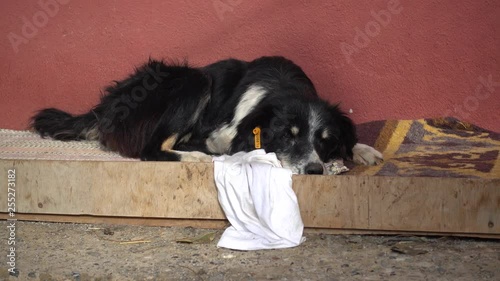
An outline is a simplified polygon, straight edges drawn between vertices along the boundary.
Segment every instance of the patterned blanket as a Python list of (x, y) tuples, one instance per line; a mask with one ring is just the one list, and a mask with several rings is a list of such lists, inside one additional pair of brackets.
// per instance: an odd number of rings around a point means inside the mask
[[(368, 167), (350, 165), (351, 170), (347, 174), (390, 176), (466, 177), (471, 178), (500, 178), (500, 134), (482, 129), (476, 126), (451, 118), (433, 119), (375, 121), (358, 125), (357, 128), (360, 142), (373, 146), (383, 153), (385, 161), (381, 165)], [(113, 152), (102, 150), (98, 143), (89, 141), (79, 142), (65, 142), (43, 139), (30, 131), (17, 131), (0, 129), (0, 159), (20, 159), (69, 160), (126, 161), (138, 161), (135, 159), (125, 158)]]
[(373, 146), (383, 153), (385, 161), (381, 165), (369, 167), (359, 166), (353, 167), (350, 174), (358, 174), (388, 176), (416, 176), (439, 177), (482, 178), (500, 178), (500, 134), (451, 118), (437, 118), (435, 119), (403, 120), (395, 121), (377, 121), (361, 124), (357, 128), (360, 142)]

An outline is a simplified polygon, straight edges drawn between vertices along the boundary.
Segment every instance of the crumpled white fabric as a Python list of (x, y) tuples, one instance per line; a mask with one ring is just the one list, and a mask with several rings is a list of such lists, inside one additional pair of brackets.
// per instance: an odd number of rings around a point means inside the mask
[(218, 199), (231, 225), (223, 234), (217, 246), (227, 248), (239, 250), (251, 250), (285, 248), (299, 246), (306, 238), (302, 236), (304, 227), (301, 217), (296, 195), (292, 189), (292, 172), (288, 169), (283, 168), (273, 152), (266, 154), (264, 150), (260, 149), (248, 153), (242, 152), (229, 156), (213, 157), (215, 182), (218, 190)]

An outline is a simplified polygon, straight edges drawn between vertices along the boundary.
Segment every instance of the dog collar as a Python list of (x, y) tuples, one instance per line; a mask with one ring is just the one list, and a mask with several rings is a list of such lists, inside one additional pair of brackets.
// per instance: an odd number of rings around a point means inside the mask
[(254, 139), (254, 146), (256, 149), (260, 149), (261, 147), (261, 140), (260, 138), (261, 130), (259, 126), (258, 126), (253, 129)]

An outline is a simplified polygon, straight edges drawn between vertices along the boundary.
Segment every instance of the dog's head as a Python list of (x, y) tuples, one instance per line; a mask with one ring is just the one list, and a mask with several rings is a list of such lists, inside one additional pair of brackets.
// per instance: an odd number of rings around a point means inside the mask
[(238, 128), (238, 135), (233, 141), (233, 150), (238, 151), (247, 151), (255, 149), (255, 137), (253, 132), (256, 127), (260, 128), (260, 135), (261, 147), (268, 152), (275, 152), (284, 167), (291, 169), (293, 173), (304, 174), (324, 174), (323, 164), (337, 158), (352, 159), (352, 149), (357, 142), (355, 128), (351, 120), (336, 106), (332, 106), (323, 101), (316, 98), (289, 98), (285, 100), (264, 102), (254, 109), (243, 121)]

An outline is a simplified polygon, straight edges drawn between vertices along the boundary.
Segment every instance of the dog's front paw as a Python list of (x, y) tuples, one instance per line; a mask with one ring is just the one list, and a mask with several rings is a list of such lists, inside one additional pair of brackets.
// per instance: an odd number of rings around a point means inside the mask
[(364, 144), (358, 143), (353, 147), (353, 161), (358, 164), (367, 165), (377, 165), (383, 162), (383, 155), (378, 151), (372, 147)]

